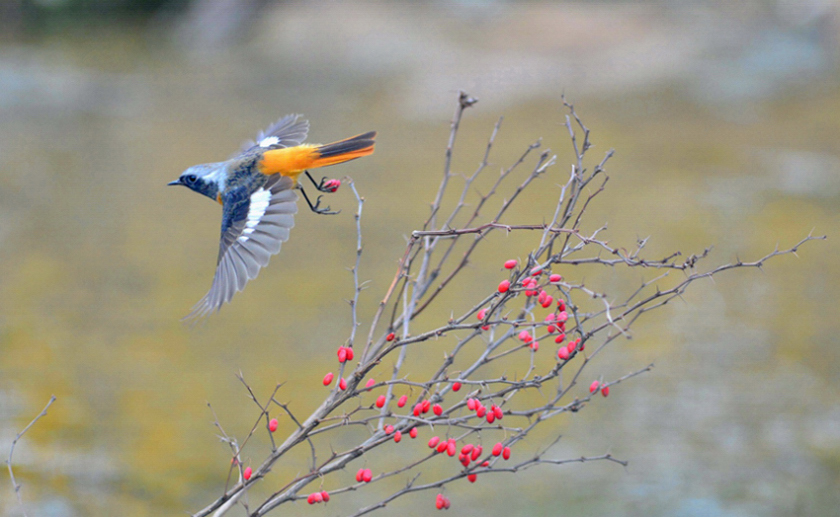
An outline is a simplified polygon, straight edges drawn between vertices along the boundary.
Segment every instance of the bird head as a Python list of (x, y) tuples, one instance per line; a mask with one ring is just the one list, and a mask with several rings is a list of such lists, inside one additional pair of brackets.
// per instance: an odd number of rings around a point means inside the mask
[(167, 183), (171, 186), (176, 185), (181, 185), (210, 198), (216, 201), (218, 193), (224, 188), (222, 169), (225, 162), (196, 165), (187, 169), (181, 174), (177, 180)]

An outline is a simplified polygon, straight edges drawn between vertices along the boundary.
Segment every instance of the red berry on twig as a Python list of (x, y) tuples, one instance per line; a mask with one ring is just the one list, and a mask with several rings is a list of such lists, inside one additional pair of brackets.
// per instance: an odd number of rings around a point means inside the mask
[(377, 399), (375, 403), (376, 407), (381, 408), (385, 405), (386, 399), (385, 395), (380, 395)]
[(389, 342), (394, 340), (395, 338), (395, 334), (394, 332), (390, 332), (386, 337), (386, 341), (388, 341)]
[(409, 436), (413, 439), (417, 437), (418, 433), (417, 428), (412, 428), (409, 432)]
[(460, 390), (462, 385), (461, 384), (460, 382), (454, 382), (452, 386), (452, 391), (456, 392)]
[(342, 391), (346, 389), (347, 388), (347, 384), (344, 378), (341, 378), (339, 382), (339, 387)]
[(499, 443), (495, 444), (492, 450), (492, 455), (494, 456), (498, 456), (502, 454), (503, 450), (503, 445), (500, 441)]
[(403, 395), (398, 399), (397, 406), (400, 408), (404, 407), (406, 405), (408, 397), (406, 396), (408, 395)]
[(557, 355), (559, 359), (564, 360), (564, 361), (569, 359), (570, 355), (569, 354), (568, 348), (565, 347), (561, 347), (558, 351)]
[(428, 400), (423, 400), (421, 404), (421, 410), (424, 414), (428, 412), (431, 406), (431, 402)]
[(504, 263), (504, 267), (507, 269), (511, 269), (515, 268), (518, 262), (518, 261), (514, 259), (510, 259), (512, 260), (509, 260)]
[(608, 386), (603, 386), (601, 389), (601, 393), (603, 397), (607, 397), (608, 396), (610, 391), (610, 387)]
[(278, 426), (278, 420), (276, 419), (271, 419), (269, 423), (269, 429), (272, 433), (276, 431)]
[(368, 390), (370, 390), (370, 388), (376, 384), (375, 380), (372, 378), (370, 378), (366, 383), (366, 385), (365, 385)]
[(434, 436), (436, 437), (431, 438), (428, 443), (429, 448), (434, 448), (438, 445), (440, 441), (440, 437)]
[(325, 491), (321, 491), (320, 494), (324, 502), (329, 502), (330, 498), (329, 493)]
[(394, 428), (391, 424), (385, 426), (384, 430), (386, 434), (390, 434), (394, 432)]
[(402, 435), (401, 431), (396, 431), (395, 435), (394, 436), (394, 442), (398, 443), (401, 441)]
[(550, 274), (549, 281), (552, 283), (556, 283), (562, 281), (562, 276), (558, 274), (552, 274), (551, 276)]
[(252, 468), (250, 467), (246, 467), (243, 472), (243, 477), (246, 481), (250, 479), (252, 475)]
[(443, 413), (443, 409), (442, 408), (439, 404), (435, 404), (432, 409), (433, 413), (437, 416), (439, 416)]
[(469, 482), (474, 483), (477, 479), (477, 475), (475, 474), (471, 474), (467, 476)]
[(334, 375), (332, 372), (328, 372), (325, 376), (323, 380), (323, 385), (328, 386), (332, 381), (334, 377)]
[(599, 380), (598, 382), (597, 380), (592, 382), (589, 388), (590, 393), (594, 393), (598, 390), (599, 386)]
[(510, 285), (510, 281), (508, 280), (503, 280), (498, 286), (498, 292), (501, 293), (506, 293), (509, 289)]
[(511, 451), (510, 447), (504, 447), (503, 451), (502, 452), (502, 456), (504, 460), (508, 460), (510, 458), (511, 452)]
[(369, 469), (364, 469), (362, 476), (362, 481), (366, 482), (364, 483), (369, 483), (372, 479), (372, 471)]
[(357, 473), (355, 478), (357, 482), (362, 482), (365, 469), (364, 468), (360, 468)]

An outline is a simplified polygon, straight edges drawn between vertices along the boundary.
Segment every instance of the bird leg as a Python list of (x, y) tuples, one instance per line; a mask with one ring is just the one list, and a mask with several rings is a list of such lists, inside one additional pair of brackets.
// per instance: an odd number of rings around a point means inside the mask
[(331, 211), (329, 206), (322, 208), (320, 206), (321, 199), (323, 196), (319, 195), (316, 200), (316, 203), (313, 205), (305, 191), (302, 186), (298, 184), (297, 188), (301, 190), (302, 194), (312, 212), (322, 215), (334, 215), (340, 213), (340, 211)]

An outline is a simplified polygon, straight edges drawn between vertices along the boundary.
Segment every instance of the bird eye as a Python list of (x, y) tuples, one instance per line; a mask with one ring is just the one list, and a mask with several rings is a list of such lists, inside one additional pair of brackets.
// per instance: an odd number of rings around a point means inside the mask
[(185, 181), (190, 184), (194, 183), (197, 179), (196, 175), (192, 174), (185, 176)]

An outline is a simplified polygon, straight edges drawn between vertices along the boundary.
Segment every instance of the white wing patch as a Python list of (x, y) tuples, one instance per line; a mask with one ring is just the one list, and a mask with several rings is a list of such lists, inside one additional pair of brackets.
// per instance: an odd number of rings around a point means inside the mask
[(243, 244), (249, 239), (249, 235), (254, 232), (255, 227), (259, 224), (267, 209), (271, 198), (271, 191), (260, 188), (251, 195), (249, 209), (245, 227), (240, 236), (236, 239)]
[(270, 136), (265, 138), (264, 138), (259, 142), (259, 146), (262, 147), (267, 148), (280, 142), (280, 139), (276, 136)]

